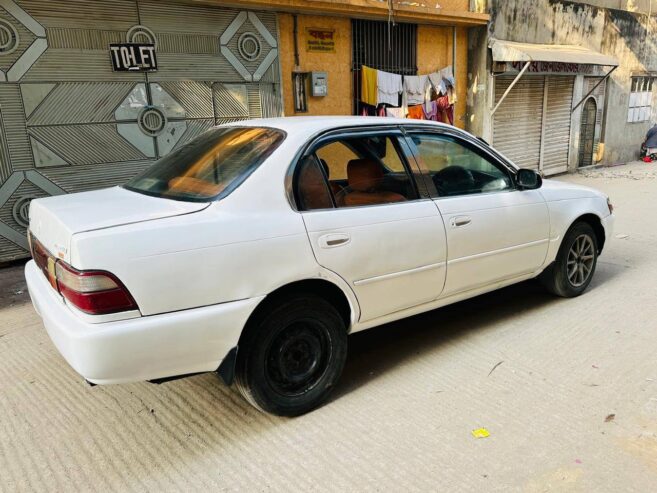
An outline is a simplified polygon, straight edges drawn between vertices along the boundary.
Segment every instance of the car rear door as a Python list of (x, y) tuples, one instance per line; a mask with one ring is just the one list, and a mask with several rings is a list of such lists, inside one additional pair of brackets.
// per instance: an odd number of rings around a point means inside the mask
[(453, 132), (424, 130), (417, 129), (408, 131), (409, 143), (445, 223), (448, 248), (446, 284), (441, 296), (445, 297), (533, 273), (543, 265), (547, 253), (549, 234), (549, 210), (539, 190), (521, 190), (516, 187), (512, 170), (482, 145)]
[[(344, 131), (325, 136), (311, 146), (300, 161), (295, 174), (296, 199), (303, 216), (313, 251), (319, 264), (343, 277), (352, 287), (358, 299), (362, 322), (437, 299), (442, 291), (445, 281), (446, 237), (443, 222), (432, 200), (419, 192), (401, 146), (407, 145), (398, 128), (370, 129)], [(365, 186), (357, 180), (361, 174), (367, 178), (368, 173), (383, 173), (377, 182)]]

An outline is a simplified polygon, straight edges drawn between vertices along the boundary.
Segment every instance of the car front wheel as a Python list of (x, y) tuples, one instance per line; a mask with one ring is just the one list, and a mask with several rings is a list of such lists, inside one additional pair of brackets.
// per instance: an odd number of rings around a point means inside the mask
[(335, 307), (320, 297), (309, 295), (297, 295), (278, 303), (271, 303), (248, 327), (238, 349), (236, 372), (236, 386), (246, 400), (261, 411), (283, 416), (294, 416), (303, 414), (319, 406), (328, 396), (342, 373), (347, 353), (347, 331), (344, 321)]
[(598, 247), (596, 235), (593, 229), (587, 222), (577, 222), (567, 231), (554, 263), (541, 274), (540, 279), (546, 288), (553, 293), (562, 297), (576, 297), (583, 293), (589, 285), (594, 274), (597, 263)]

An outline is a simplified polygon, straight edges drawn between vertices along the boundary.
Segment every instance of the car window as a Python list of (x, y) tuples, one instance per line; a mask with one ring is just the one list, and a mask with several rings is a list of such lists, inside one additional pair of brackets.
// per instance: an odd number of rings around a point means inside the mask
[[(385, 135), (344, 137), (319, 144), (313, 151), (326, 178), (329, 190), (337, 207), (360, 206), (402, 202), (417, 199), (417, 193), (412, 179), (409, 174), (407, 167), (399, 151), (399, 144), (395, 136)], [(299, 190), (298, 197), (306, 193), (306, 190)], [(297, 177), (297, 187), (302, 185)]]
[(281, 143), (285, 137), (282, 131), (269, 128), (253, 127), (219, 127), (209, 130), (180, 148), (157, 161), (145, 171), (124, 185), (126, 189), (148, 195), (186, 201), (210, 201), (219, 198), (224, 191), (240, 183), (272, 153)]
[(458, 139), (447, 135), (425, 134), (413, 134), (411, 138), (417, 150), (416, 156), (423, 171), (429, 174), (439, 196), (449, 196), (497, 192), (513, 189), (513, 184), (509, 172), (500, 165), (490, 160), (473, 147)]
[(346, 167), (344, 164), (351, 160), (358, 158), (358, 155), (346, 145), (346, 143), (340, 141), (336, 141), (327, 144), (316, 151), (316, 155), (327, 168), (332, 179), (347, 180), (347, 174)]

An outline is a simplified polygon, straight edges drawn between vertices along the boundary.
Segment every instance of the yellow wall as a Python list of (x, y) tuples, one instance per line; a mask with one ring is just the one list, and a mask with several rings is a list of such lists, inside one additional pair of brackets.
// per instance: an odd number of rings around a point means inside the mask
[[(452, 54), (453, 32), (451, 27), (418, 25), (418, 49), (417, 58), (419, 74), (427, 74), (452, 64)], [(456, 33), (457, 40), (456, 47), (456, 71), (455, 76), (456, 80), (458, 101), (455, 105), (455, 125), (461, 128), (465, 127), (464, 117), (466, 109), (467, 81), (467, 51), (468, 45), (466, 28), (457, 28)]]
[[(335, 17), (298, 15), (298, 30), (300, 65), (301, 71), (326, 71), (328, 75), (328, 97), (313, 97), (308, 94), (308, 113), (294, 113), (293, 106), (292, 75), (294, 61), (293, 18), (291, 14), (279, 14), (280, 46), (285, 115), (290, 116), (297, 114), (318, 115), (351, 115), (353, 110), (352, 99), (353, 82), (351, 68), (351, 19)], [(453, 36), (451, 27), (418, 25), (418, 48), (417, 57), (419, 74), (427, 74), (452, 64), (452, 48)], [(463, 129), (465, 123), (462, 119), (466, 108), (467, 72), (467, 28), (457, 28), (457, 49), (456, 76), (458, 101), (456, 105), (455, 124)], [(336, 39), (336, 53), (307, 53), (305, 44), (307, 27), (335, 29)]]
[[(292, 85), (292, 73), (294, 66), (293, 18), (291, 14), (279, 14), (279, 23), (281, 54), (281, 61), (284, 101), (284, 111), (286, 116), (301, 115), (350, 115), (352, 111), (351, 35), (351, 19), (345, 18), (298, 15), (298, 38), (300, 65), (300, 69), (305, 72), (316, 71), (326, 71), (328, 78), (328, 96), (322, 97), (312, 97), (308, 90), (308, 113), (294, 113), (294, 107)], [(306, 28), (327, 28), (335, 30), (335, 53), (306, 53)]]

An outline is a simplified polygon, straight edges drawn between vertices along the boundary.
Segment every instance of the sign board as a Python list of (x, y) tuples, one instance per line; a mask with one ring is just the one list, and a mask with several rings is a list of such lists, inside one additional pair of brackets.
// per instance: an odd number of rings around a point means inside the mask
[(110, 44), (110, 56), (112, 63), (113, 71), (133, 71), (137, 72), (148, 71), (157, 71), (157, 62), (154, 44), (126, 43), (119, 44)]
[[(527, 72), (530, 73), (556, 73), (579, 74), (590, 74), (592, 71), (592, 65), (583, 65), (574, 63), (552, 62), (531, 62)], [(514, 69), (518, 71), (522, 70), (526, 62), (507, 62)]]
[(320, 28), (306, 28), (306, 52), (327, 53), (335, 53), (335, 30)]

